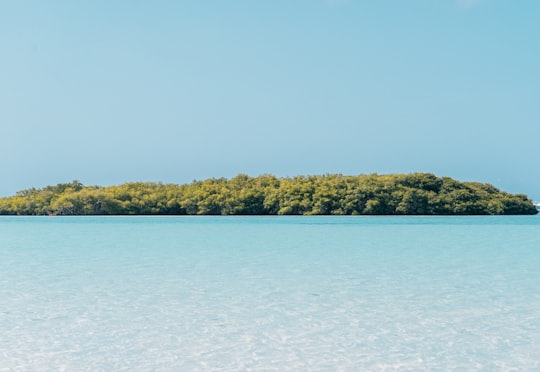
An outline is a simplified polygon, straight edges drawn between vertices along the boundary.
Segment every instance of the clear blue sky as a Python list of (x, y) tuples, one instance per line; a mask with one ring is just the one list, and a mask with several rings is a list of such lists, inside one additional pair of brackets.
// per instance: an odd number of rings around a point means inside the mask
[(393, 0), (143, 1), (131, 0), (53, 1), (29, 0), (0, 2), (0, 78), (1, 172), (0, 195), (10, 195), (21, 189), (78, 180), (86, 184), (112, 185), (130, 181), (190, 182), (194, 179), (270, 173), (277, 175), (432, 172), (461, 180), (488, 182), (506, 191), (524, 193), (540, 201), (540, 0)]

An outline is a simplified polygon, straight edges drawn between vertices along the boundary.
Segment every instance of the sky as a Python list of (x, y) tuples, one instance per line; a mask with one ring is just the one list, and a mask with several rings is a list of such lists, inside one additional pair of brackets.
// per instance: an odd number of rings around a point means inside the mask
[(87, 185), (109, 185), (137, 181), (180, 183), (215, 177), (233, 177), (238, 174), (287, 176), (334, 173), (348, 174), (429, 172), (463, 181), (488, 182), (507, 192), (523, 193), (540, 202), (540, 174), (537, 156), (540, 144), (540, 0), (251, 0), (237, 1), (96, 0), (0, 1), (0, 196), (12, 195), (19, 190), (78, 180)]

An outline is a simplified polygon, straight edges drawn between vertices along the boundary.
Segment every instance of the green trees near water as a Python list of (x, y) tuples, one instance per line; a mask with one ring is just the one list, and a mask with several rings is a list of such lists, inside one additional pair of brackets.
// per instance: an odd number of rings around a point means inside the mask
[(502, 192), (492, 185), (474, 182), (460, 182), (448, 177), (441, 178), (429, 173), (414, 173), (414, 174), (346, 176), (342, 175), (300, 176), (289, 178), (280, 178), (270, 175), (251, 177), (241, 174), (229, 180), (224, 178), (197, 181), (183, 185), (139, 182), (107, 187), (84, 186), (78, 181), (38, 189), (34, 188), (18, 192), (15, 196), (0, 199), (0, 214), (7, 215), (318, 215), (471, 215), (534, 214), (539, 213), (526, 195)]

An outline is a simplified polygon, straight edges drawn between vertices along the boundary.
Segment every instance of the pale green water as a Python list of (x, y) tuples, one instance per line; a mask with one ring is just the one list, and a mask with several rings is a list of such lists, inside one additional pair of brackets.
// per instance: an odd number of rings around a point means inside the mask
[(540, 216), (522, 217), (70, 217), (0, 217), (0, 370), (383, 370), (536, 370), (540, 369)]

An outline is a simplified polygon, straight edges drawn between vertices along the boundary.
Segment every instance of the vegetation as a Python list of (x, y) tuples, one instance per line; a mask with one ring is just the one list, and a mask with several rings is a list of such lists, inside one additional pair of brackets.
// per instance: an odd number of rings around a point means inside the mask
[(107, 187), (85, 186), (77, 181), (38, 189), (34, 188), (18, 192), (15, 196), (0, 199), (0, 214), (7, 215), (471, 215), (534, 214), (539, 213), (527, 195), (503, 193), (492, 185), (474, 182), (460, 182), (448, 177), (439, 178), (432, 174), (414, 173), (415, 174), (346, 176), (342, 175), (300, 176), (289, 178), (280, 178), (270, 175), (255, 177), (239, 175), (229, 180), (222, 178), (197, 181), (183, 185), (139, 182)]

